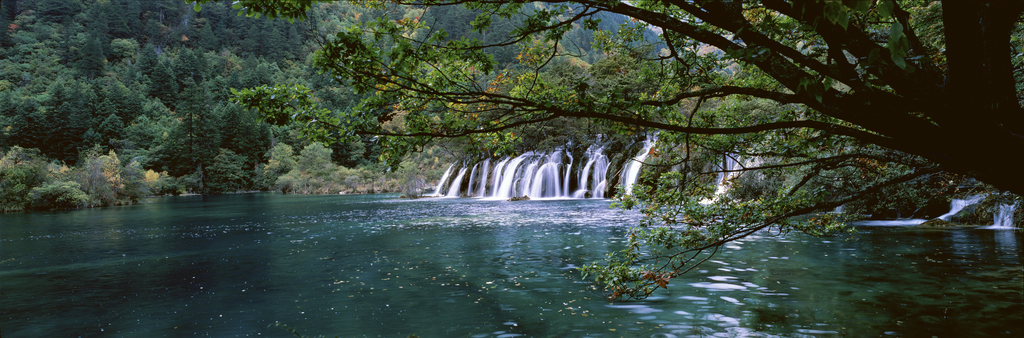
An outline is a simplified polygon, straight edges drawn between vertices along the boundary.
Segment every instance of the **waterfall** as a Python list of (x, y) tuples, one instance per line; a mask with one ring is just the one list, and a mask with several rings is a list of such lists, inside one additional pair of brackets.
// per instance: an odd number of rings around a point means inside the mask
[(524, 194), (540, 198), (563, 197), (561, 190), (561, 182), (559, 170), (561, 157), (556, 153), (549, 156), (549, 161), (539, 167), (535, 174), (528, 191), (524, 191)]
[(459, 192), (462, 180), (468, 168), (462, 167), (459, 172), (455, 178), (452, 182), (447, 193), (446, 197), (459, 197)]
[(450, 174), (452, 169), (455, 166), (452, 163), (442, 176), (438, 183), (438, 184), (434, 191), (435, 191), (435, 196), (441, 196), (441, 190), (443, 186)]
[(506, 158), (499, 162), (496, 166), (493, 173), (492, 186), (492, 193), (491, 197), (498, 198), (498, 188), (502, 178), (502, 172), (505, 166), (510, 160), (510, 158)]
[(528, 153), (512, 159), (504, 168), (500, 184), (493, 195), (494, 198), (507, 199), (515, 196), (514, 185), (517, 170), (522, 162), (532, 153)]
[(953, 199), (950, 204), (950, 211), (947, 213), (938, 217), (940, 219), (947, 221), (949, 221), (951, 217), (964, 208), (970, 205), (975, 204), (980, 202), (984, 199), (985, 195), (972, 195), (974, 196), (969, 196), (965, 199)]
[[(587, 161), (583, 166), (579, 173), (578, 178), (579, 185), (577, 191), (573, 192), (571, 198), (585, 198), (588, 191), (590, 191), (593, 198), (604, 198), (604, 188), (608, 165), (608, 158), (603, 153), (603, 147), (592, 145), (587, 149), (586, 154)], [(595, 186), (591, 187), (587, 184), (592, 184)], [(599, 190), (598, 186), (602, 186)], [(568, 188), (565, 192), (568, 193)]]
[[(519, 175), (520, 179), (518, 191), (523, 195), (527, 196), (534, 195), (534, 198), (541, 197), (535, 194), (531, 194), (529, 190), (532, 182), (534, 179), (534, 175), (539, 165), (537, 161), (533, 161), (526, 165), (521, 175)], [(516, 196), (514, 191), (511, 196)]]
[[(608, 157), (603, 154), (603, 148), (598, 147), (592, 156), (596, 157), (593, 163), (592, 177), (593, 187), (591, 190), (593, 198), (605, 198), (607, 190), (607, 173), (610, 163)], [(581, 188), (585, 186), (585, 184), (581, 184)]]
[(473, 186), (475, 179), (477, 175), (477, 167), (478, 167), (480, 163), (478, 163), (473, 166), (469, 179), (469, 183), (467, 189), (467, 195), (473, 195), (474, 191)]
[[(715, 194), (709, 198), (702, 199), (701, 204), (710, 204), (716, 202), (719, 198), (727, 192), (730, 186), (730, 180), (738, 175), (736, 171), (742, 169), (742, 163), (726, 152), (720, 167), (720, 171), (717, 176)], [(841, 206), (836, 208), (835, 212), (841, 212)]]
[(571, 175), (570, 175), (573, 163), (573, 158), (571, 154), (567, 153), (565, 154), (569, 159), (569, 163), (565, 167), (564, 183), (563, 184), (562, 193), (558, 195), (567, 197), (570, 191), (570, 183)]
[[(513, 158), (506, 157), (497, 161), (492, 170), (491, 159), (486, 159), (471, 166), (465, 165), (456, 173), (453, 166), (448, 168), (437, 189), (437, 196), (457, 197), (462, 193), (476, 197), (495, 199), (507, 199), (513, 197), (530, 196), (530, 198), (606, 198), (607, 184), (607, 173), (610, 163), (601, 146), (593, 145), (585, 152), (584, 157), (575, 168), (580, 172), (573, 171), (575, 160), (571, 152), (561, 147), (549, 153), (529, 152)], [(648, 142), (645, 154), (650, 151), (651, 146)], [(463, 184), (469, 187), (464, 191), (460, 190)], [(449, 182), (449, 176), (456, 176)]]
[(643, 149), (630, 161), (625, 170), (622, 177), (622, 183), (624, 194), (630, 195), (632, 191), (632, 187), (635, 183), (639, 174), (644, 161), (647, 157), (654, 144), (655, 140), (653, 137), (649, 137), (644, 143)]
[(490, 162), (490, 159), (486, 159), (483, 163), (482, 169), (480, 177), (480, 181), (478, 190), (476, 194), (477, 197), (486, 197), (486, 188), (488, 181), (487, 180)]
[(736, 170), (741, 169), (740, 163), (733, 157), (726, 153), (722, 167), (722, 172), (718, 175), (718, 179), (716, 185), (716, 196), (723, 194), (729, 189), (729, 180), (737, 176)]
[(1014, 228), (1013, 220), (1013, 216), (1016, 208), (1016, 204), (1008, 204), (1006, 205), (1001, 205), (997, 214), (995, 215), (993, 228)]

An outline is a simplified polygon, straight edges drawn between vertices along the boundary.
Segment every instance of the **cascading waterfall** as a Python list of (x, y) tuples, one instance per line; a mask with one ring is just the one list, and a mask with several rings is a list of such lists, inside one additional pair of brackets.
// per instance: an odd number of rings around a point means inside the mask
[[(610, 167), (608, 157), (603, 154), (603, 147), (591, 146), (585, 154), (586, 165), (581, 160), (578, 173), (572, 171), (574, 160), (572, 154), (561, 148), (549, 153), (529, 152), (514, 158), (502, 158), (492, 168), (490, 158), (471, 166), (465, 165), (456, 172), (454, 165), (448, 168), (438, 184), (437, 195), (447, 197), (457, 197), (461, 194), (494, 199), (508, 199), (512, 197), (549, 198), (606, 198), (607, 172)], [(463, 191), (462, 186), (468, 187)]]
[(724, 194), (729, 188), (728, 180), (737, 176), (736, 170), (741, 169), (741, 163), (727, 153), (723, 162), (722, 171), (718, 176), (716, 191), (716, 195)]
[(454, 166), (454, 164), (453, 164), (449, 166), (449, 167), (444, 173), (438, 183), (434, 191), (436, 197), (437, 196), (442, 196), (441, 193), (441, 188), (442, 190), (444, 184), (447, 180)]
[(626, 195), (630, 195), (632, 191), (632, 187), (636, 181), (643, 163), (646, 159), (655, 143), (656, 139), (653, 137), (649, 137), (644, 143), (644, 147), (629, 163), (626, 169), (623, 173), (622, 180), (622, 184), (623, 190)]
[[(717, 175), (716, 184), (716, 188), (714, 196), (706, 198), (701, 201), (702, 204), (710, 204), (715, 202), (723, 195), (727, 192), (730, 186), (729, 181), (730, 180), (738, 175), (738, 170), (742, 169), (743, 164), (730, 154), (724, 154), (724, 157), (720, 167), (721, 172)], [(836, 208), (836, 213), (841, 212), (841, 206)]]
[(980, 202), (984, 199), (985, 195), (975, 195), (967, 197), (966, 199), (955, 199), (951, 200), (950, 205), (950, 211), (947, 213), (938, 217), (940, 219), (947, 221), (949, 221), (951, 217), (964, 208), (970, 205), (975, 204)]
[(507, 164), (511, 159), (509, 158), (505, 158), (497, 164), (494, 170), (493, 174), (492, 185), (492, 190), (491, 188), (492, 193), (491, 197), (496, 198), (498, 193), (497, 188), (501, 182), (502, 176), (502, 172)]
[(486, 159), (482, 164), (482, 168), (478, 190), (475, 196), (480, 197), (484, 197), (486, 193), (487, 180), (490, 162), (490, 159)]
[(458, 197), (461, 184), (463, 178), (466, 173), (467, 169), (468, 168), (462, 167), (459, 172), (449, 187), (449, 190), (445, 197)]
[(547, 157), (548, 161), (540, 166), (536, 171), (527, 177), (531, 178), (528, 186), (528, 190), (523, 191), (524, 195), (542, 198), (565, 197), (562, 191), (562, 181), (560, 177), (561, 152), (555, 151)]
[[(539, 165), (535, 160), (525, 166), (525, 169), (520, 176), (519, 184), (519, 188), (515, 191), (521, 192), (518, 195), (525, 196), (531, 195), (530, 190), (530, 185), (534, 177), (534, 173), (536, 173)], [(517, 194), (513, 191), (511, 196), (516, 196)], [(535, 198), (540, 196), (533, 194)]]
[(567, 153), (566, 152), (566, 156), (570, 159), (568, 163), (565, 167), (565, 173), (563, 182), (563, 186), (562, 190), (563, 194), (568, 195), (570, 191), (570, 184), (571, 176), (570, 174), (572, 169), (573, 161), (574, 160), (571, 154)]
[(493, 194), (493, 198), (506, 199), (514, 197), (514, 193), (513, 188), (515, 181), (517, 170), (522, 162), (525, 161), (526, 157), (533, 153), (528, 153), (512, 159), (504, 168), (500, 184)]
[(474, 191), (474, 184), (477, 174), (477, 169), (480, 164), (481, 163), (478, 163), (473, 166), (469, 179), (469, 184), (467, 188), (467, 195), (472, 195)]
[(1006, 205), (1001, 205), (997, 214), (995, 215), (993, 228), (1014, 228), (1013, 219), (1013, 215), (1016, 208), (1016, 204), (1008, 204)]
[[(609, 163), (608, 157), (603, 154), (603, 147), (593, 145), (588, 148), (585, 156), (588, 160), (579, 173), (579, 189), (573, 193), (572, 198), (585, 198), (588, 191), (591, 192), (592, 198), (604, 198), (604, 194), (606, 185), (606, 176)], [(593, 184), (593, 187), (589, 187), (588, 184)]]

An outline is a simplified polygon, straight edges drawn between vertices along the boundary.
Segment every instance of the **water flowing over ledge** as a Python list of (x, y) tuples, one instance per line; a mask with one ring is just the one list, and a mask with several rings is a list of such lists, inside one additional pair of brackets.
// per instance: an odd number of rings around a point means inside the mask
[[(563, 146), (549, 152), (531, 151), (518, 156), (495, 159), (488, 158), (475, 163), (453, 164), (444, 173), (431, 195), (441, 197), (471, 197), (500, 200), (523, 197), (534, 199), (602, 199), (611, 197), (618, 188), (629, 194), (641, 171), (643, 164), (654, 145), (656, 138), (650, 135), (643, 143), (634, 157), (617, 156), (623, 158), (614, 164), (605, 151), (605, 146), (598, 144), (591, 145), (581, 154), (577, 152), (576, 157)], [(492, 160), (496, 163), (491, 167)]]

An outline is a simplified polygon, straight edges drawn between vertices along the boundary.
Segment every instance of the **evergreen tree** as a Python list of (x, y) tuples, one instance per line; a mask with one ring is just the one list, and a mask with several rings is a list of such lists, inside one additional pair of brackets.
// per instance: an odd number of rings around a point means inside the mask
[(245, 170), (246, 165), (244, 156), (239, 155), (228, 149), (219, 149), (219, 154), (214, 158), (212, 163), (206, 170), (206, 185), (209, 193), (220, 193), (241, 191), (246, 188), (251, 180), (252, 170)]
[(99, 110), (103, 113), (111, 113), (116, 115), (123, 121), (131, 121), (138, 117), (142, 112), (143, 108), (143, 98), (126, 87), (120, 82), (115, 81), (101, 90), (102, 100), (99, 106)]
[(174, 76), (178, 81), (180, 86), (184, 86), (186, 81), (191, 81), (197, 83), (201, 83), (205, 81), (205, 71), (203, 68), (203, 64), (198, 60), (203, 57), (203, 53), (197, 53), (188, 49), (182, 49), (179, 53), (178, 58), (174, 65)]
[(108, 33), (111, 38), (115, 38), (128, 39), (137, 37), (141, 27), (139, 19), (141, 12), (139, 1), (127, 0), (117, 0), (110, 3), (108, 14)]
[(14, 41), (10, 31), (10, 25), (13, 23), (17, 13), (16, 9), (17, 5), (17, 0), (0, 0), (0, 47), (5, 50), (14, 46)]
[(63, 23), (67, 21), (70, 21), (73, 16), (82, 11), (82, 4), (76, 0), (42, 0), (37, 6), (38, 11), (46, 21), (57, 23)]
[(15, 104), (14, 111), (8, 120), (10, 124), (10, 135), (8, 141), (10, 145), (20, 146), (24, 148), (39, 148), (43, 146), (46, 139), (46, 122), (45, 115), (40, 112), (40, 103), (34, 98), (31, 97), (20, 100)]
[(122, 136), (125, 126), (122, 120), (118, 115), (112, 113), (98, 126), (98, 132), (106, 142), (104, 142), (110, 144), (110, 141), (122, 139)]
[(151, 76), (159, 63), (159, 59), (154, 46), (151, 44), (145, 44), (139, 52), (138, 61), (136, 66), (142, 75)]
[(169, 65), (170, 61), (166, 60), (159, 62), (150, 78), (149, 95), (158, 99), (169, 107), (173, 107), (176, 102), (179, 85), (174, 73)]
[(9, 22), (13, 22), (18, 14), (18, 0), (0, 0), (0, 20), (6, 20)]
[(243, 158), (244, 162), (251, 168), (257, 163), (262, 162), (262, 157), (270, 147), (270, 132), (268, 126), (260, 121), (257, 112), (233, 105), (222, 105), (220, 109), (223, 117), (223, 142), (221, 147), (232, 151)]
[(109, 34), (110, 26), (111, 7), (108, 3), (101, 2), (93, 5), (86, 10), (86, 29), (92, 37), (96, 38), (105, 56), (110, 54), (109, 44), (112, 39)]
[(82, 136), (82, 142), (78, 150), (81, 152), (92, 148), (96, 146), (103, 146), (103, 138), (101, 134), (97, 132), (93, 128), (89, 128)]
[(101, 76), (105, 66), (103, 49), (100, 44), (100, 40), (97, 36), (91, 35), (86, 40), (86, 42), (81, 51), (77, 66), (80, 71), (89, 79)]
[(50, 157), (68, 164), (75, 164), (78, 154), (83, 142), (82, 138), (86, 130), (90, 127), (92, 120), (92, 113), (88, 104), (82, 104), (88, 99), (83, 86), (76, 81), (63, 81), (52, 84), (47, 91), (52, 94), (48, 103), (47, 130), (45, 146), (42, 150)]
[(199, 41), (199, 46), (206, 50), (217, 51), (221, 46), (220, 37), (216, 35), (213, 31), (213, 23), (207, 22), (197, 31), (196, 37)]
[(163, 31), (163, 25), (153, 18), (149, 18), (146, 22), (144, 30), (145, 34), (147, 38), (147, 43), (156, 46), (157, 48), (161, 48), (166, 45), (167, 39)]
[(182, 101), (178, 103), (177, 116), (182, 121), (174, 127), (170, 134), (167, 146), (164, 150), (167, 170), (174, 176), (179, 176), (192, 173), (212, 163), (212, 159), (218, 154), (218, 150), (221, 143), (221, 122), (220, 109), (211, 109), (206, 89), (201, 85), (189, 82), (182, 92)]

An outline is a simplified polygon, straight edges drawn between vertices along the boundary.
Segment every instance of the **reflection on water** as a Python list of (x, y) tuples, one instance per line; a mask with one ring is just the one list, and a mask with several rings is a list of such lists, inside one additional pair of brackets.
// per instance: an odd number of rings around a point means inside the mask
[(283, 323), (306, 335), (389, 337), (619, 337), (758, 336), (813, 337), (864, 336), (1020, 336), (1024, 331), (1024, 304), (1020, 231), (979, 229), (925, 229), (885, 226), (860, 226), (858, 234), (840, 238), (815, 238), (798, 234), (759, 234), (726, 246), (716, 257), (643, 302), (609, 303), (589, 290), (574, 269), (621, 247), (625, 232), (638, 216), (608, 208), (609, 201), (578, 200), (509, 202), (460, 199), (399, 200), (390, 195), (360, 196), (289, 196), (259, 194), (230, 196), (157, 198), (143, 205), (66, 212), (0, 215), (0, 334), (5, 337), (78, 336), (295, 336), (270, 324)]

